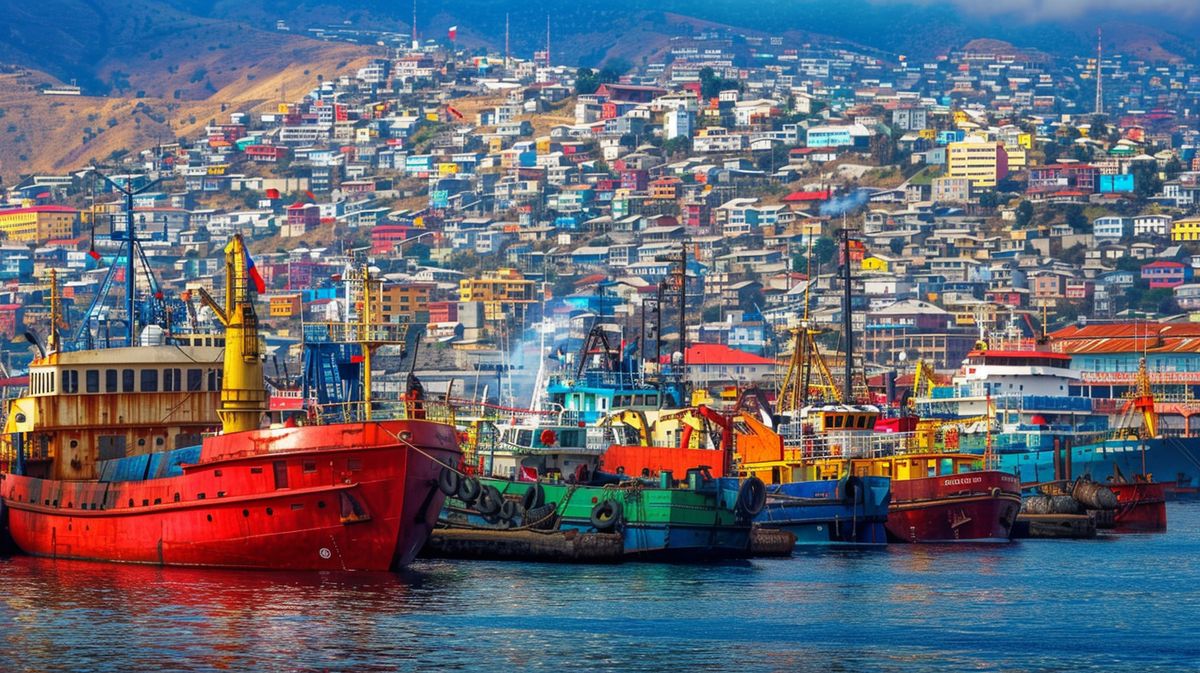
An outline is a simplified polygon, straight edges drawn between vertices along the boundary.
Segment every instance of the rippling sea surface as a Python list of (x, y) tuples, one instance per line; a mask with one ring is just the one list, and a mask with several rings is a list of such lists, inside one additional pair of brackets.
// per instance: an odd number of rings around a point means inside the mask
[(623, 671), (1200, 671), (1200, 502), (1169, 505), (1169, 533), (1085, 541), (1021, 541), (1006, 545), (893, 546), (878, 550), (823, 550), (798, 553), (794, 558), (705, 565), (584, 566), (423, 560), (401, 574), (301, 574), (183, 570), (12, 557), (0, 560), (1, 671), (530, 671), (602, 670)]

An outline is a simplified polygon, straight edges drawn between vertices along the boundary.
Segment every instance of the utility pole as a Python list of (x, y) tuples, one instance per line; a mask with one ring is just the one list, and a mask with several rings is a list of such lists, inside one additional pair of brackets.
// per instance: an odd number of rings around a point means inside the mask
[(506, 74), (507, 74), (510, 67), (510, 23), (509, 14), (506, 12), (505, 19), (505, 47), (504, 66)]

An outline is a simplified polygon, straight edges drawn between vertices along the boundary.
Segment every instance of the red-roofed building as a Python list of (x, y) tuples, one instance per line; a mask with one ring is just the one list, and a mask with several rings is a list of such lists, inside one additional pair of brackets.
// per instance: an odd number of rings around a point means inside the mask
[(1149, 288), (1172, 288), (1190, 281), (1193, 275), (1192, 267), (1182, 263), (1166, 260), (1157, 260), (1141, 267), (1141, 278), (1147, 281)]
[[(765, 381), (773, 373), (777, 365), (774, 360), (719, 344), (698, 343), (688, 346), (684, 360), (685, 370), (690, 381), (702, 385), (750, 383)], [(669, 356), (664, 359), (664, 365), (669, 360)]]
[(830, 194), (828, 190), (817, 190), (815, 191), (796, 191), (786, 196), (783, 200), (787, 203), (801, 203), (819, 201), (825, 201), (830, 198)]

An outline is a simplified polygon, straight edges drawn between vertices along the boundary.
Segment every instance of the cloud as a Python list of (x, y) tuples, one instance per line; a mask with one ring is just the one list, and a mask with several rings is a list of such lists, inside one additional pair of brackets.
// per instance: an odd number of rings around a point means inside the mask
[(1191, 18), (1200, 15), (1200, 3), (1195, 0), (897, 0), (874, 0), (894, 4), (919, 4), (928, 5), (948, 3), (970, 14), (988, 16), (1013, 16), (1030, 21), (1074, 19), (1096, 12), (1137, 15), (1156, 14), (1174, 14), (1184, 18)]

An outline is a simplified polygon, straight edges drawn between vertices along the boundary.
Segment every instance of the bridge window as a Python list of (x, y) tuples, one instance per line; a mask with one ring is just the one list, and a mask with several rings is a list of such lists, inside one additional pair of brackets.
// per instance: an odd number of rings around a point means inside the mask
[(163, 391), (168, 392), (177, 392), (181, 390), (182, 384), (182, 376), (181, 369), (175, 368), (169, 368), (164, 370), (163, 375)]
[(143, 369), (140, 375), (140, 388), (141, 392), (158, 392), (158, 370), (152, 369)]
[(122, 372), (122, 392), (135, 392), (135, 373), (133, 369), (124, 369)]
[(100, 374), (99, 370), (94, 370), (90, 369), (85, 371), (85, 392), (90, 393), (100, 393)]
[(105, 372), (105, 392), (110, 393), (118, 392), (118, 372), (114, 369), (107, 369)]
[(203, 390), (203, 371), (200, 369), (187, 369), (187, 392), (195, 392)]
[(78, 371), (66, 369), (61, 371), (62, 391), (65, 394), (73, 394), (78, 392)]

